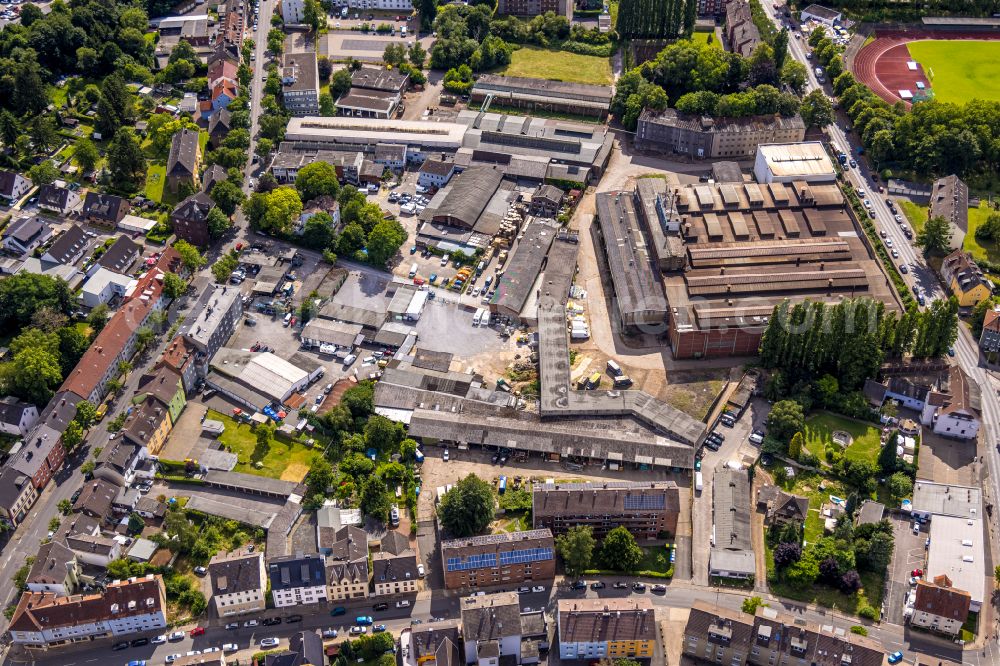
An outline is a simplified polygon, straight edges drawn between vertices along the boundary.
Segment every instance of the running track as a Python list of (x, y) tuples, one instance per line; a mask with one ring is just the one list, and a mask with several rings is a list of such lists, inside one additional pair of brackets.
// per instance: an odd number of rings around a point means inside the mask
[[(901, 100), (897, 92), (901, 89), (916, 91), (915, 81), (922, 81), (931, 88), (920, 64), (917, 71), (907, 70), (906, 62), (911, 60), (906, 44), (913, 41), (936, 40), (988, 40), (996, 37), (995, 33), (970, 31), (937, 31), (917, 29), (910, 31), (892, 31), (880, 32), (876, 38), (860, 50), (854, 60), (854, 71), (855, 77), (888, 103), (893, 104)], [(904, 101), (908, 108), (911, 103)]]

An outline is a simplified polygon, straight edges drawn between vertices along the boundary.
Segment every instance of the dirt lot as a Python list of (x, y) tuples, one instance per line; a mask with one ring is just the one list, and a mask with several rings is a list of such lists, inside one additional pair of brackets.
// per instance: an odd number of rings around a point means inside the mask
[(581, 472), (569, 472), (558, 463), (541, 459), (537, 454), (530, 457), (527, 462), (519, 463), (512, 459), (502, 466), (491, 464), (492, 453), (481, 449), (460, 450), (449, 446), (449, 462), (442, 461), (443, 447), (428, 447), (423, 451), (427, 458), (420, 469), (422, 488), (418, 504), (418, 515), (421, 520), (431, 517), (437, 488), (452, 484), (470, 474), (475, 474), (484, 480), (493, 481), (500, 475), (530, 477), (540, 480), (551, 478), (564, 481), (574, 480), (578, 481), (673, 480), (682, 490), (681, 505), (686, 508), (690, 504), (687, 497), (691, 479), (685, 474), (674, 474), (660, 469), (649, 471), (622, 469), (611, 471), (595, 465), (588, 466)]

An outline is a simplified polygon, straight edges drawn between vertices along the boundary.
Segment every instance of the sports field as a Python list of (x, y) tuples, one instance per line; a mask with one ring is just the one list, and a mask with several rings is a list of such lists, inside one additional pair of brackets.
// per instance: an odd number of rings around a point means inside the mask
[(610, 62), (608, 58), (576, 54), (564, 51), (531, 47), (522, 47), (512, 53), (510, 65), (501, 73), (508, 76), (530, 77), (587, 84), (610, 85), (612, 80)]
[(912, 58), (921, 65), (925, 73), (932, 74), (931, 85), (936, 99), (947, 102), (961, 103), (975, 98), (1000, 101), (1000, 41), (944, 40), (911, 41), (907, 46)]

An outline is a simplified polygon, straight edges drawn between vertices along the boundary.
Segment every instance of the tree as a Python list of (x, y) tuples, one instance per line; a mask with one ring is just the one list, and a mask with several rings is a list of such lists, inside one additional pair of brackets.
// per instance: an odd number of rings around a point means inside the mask
[(917, 236), (916, 242), (918, 246), (922, 247), (926, 256), (937, 255), (944, 255), (949, 251), (951, 236), (950, 226), (947, 220), (941, 216), (937, 216), (929, 219), (925, 224), (924, 228)]
[(413, 66), (419, 70), (423, 69), (426, 63), (427, 56), (427, 52), (420, 43), (419, 41), (415, 40), (408, 51), (408, 59)]
[(232, 226), (230, 218), (218, 207), (213, 207), (209, 212), (206, 219), (210, 236), (214, 239), (220, 238)]
[(426, 31), (430, 31), (434, 24), (437, 12), (437, 0), (413, 0), (413, 4), (420, 16), (421, 28)]
[(274, 142), (270, 139), (266, 137), (261, 137), (258, 141), (255, 148), (255, 153), (257, 154), (261, 161), (266, 163), (274, 149)]
[(12, 394), (40, 407), (47, 403), (62, 380), (62, 375), (57, 357), (50, 352), (40, 348), (27, 348), (15, 354), (9, 366), (7, 375), (8, 389)]
[(347, 92), (352, 87), (352, 78), (350, 69), (342, 69), (333, 73), (331, 77), (330, 88), (330, 94), (335, 98)]
[(62, 440), (64, 448), (68, 451), (70, 451), (77, 447), (83, 440), (83, 430), (80, 424), (75, 421), (70, 421), (67, 425), (64, 431)]
[(65, 516), (71, 514), (73, 503), (68, 499), (61, 499), (57, 505), (57, 507), (60, 513)]
[(333, 64), (328, 56), (318, 56), (317, 63), (318, 76), (322, 82), (326, 82), (330, 77), (333, 71)]
[(773, 556), (775, 565), (778, 569), (782, 569), (800, 560), (802, 554), (801, 547), (798, 543), (783, 542), (774, 547)]
[(105, 137), (115, 137), (119, 129), (131, 125), (135, 118), (133, 97), (120, 73), (116, 72), (104, 78), (101, 88), (101, 95), (98, 104), (96, 120), (96, 129)]
[(43, 152), (47, 152), (54, 146), (58, 140), (58, 136), (55, 124), (53, 118), (47, 115), (38, 116), (30, 123), (29, 132), (33, 144), (38, 151)]
[(187, 283), (184, 279), (172, 272), (168, 272), (164, 275), (163, 284), (163, 289), (164, 293), (167, 297), (172, 299), (177, 298), (184, 294), (188, 287)]
[(273, 423), (269, 422), (257, 425), (255, 434), (256, 440), (256, 445), (251, 456), (252, 461), (257, 462), (262, 461), (264, 457), (268, 454), (273, 437), (276, 429)]
[(141, 515), (136, 512), (132, 512), (129, 516), (127, 529), (130, 534), (140, 534), (145, 527), (145, 522)]
[(573, 578), (578, 578), (584, 571), (590, 567), (596, 542), (593, 536), (591, 527), (584, 525), (571, 527), (567, 532), (556, 539), (556, 548), (562, 560), (567, 575)]
[(337, 110), (333, 96), (325, 92), (320, 94), (319, 102), (320, 116), (329, 117), (337, 116)]
[(36, 312), (44, 308), (50, 308), (64, 314), (72, 312), (73, 297), (65, 280), (44, 275), (23, 272), (0, 279), (0, 328), (10, 331), (18, 330), (28, 325)]
[(209, 194), (212, 199), (226, 216), (231, 216), (235, 213), (238, 206), (243, 203), (246, 197), (238, 183), (231, 179), (227, 179), (217, 183), (213, 186)]
[(899, 500), (910, 497), (913, 490), (913, 481), (908, 475), (902, 472), (896, 472), (888, 478), (888, 486), (890, 494), (894, 499)]
[(318, 250), (323, 250), (329, 247), (333, 240), (334, 235), (333, 228), (333, 219), (328, 213), (320, 212), (309, 217), (305, 224), (302, 237), (303, 243), (308, 247)]
[(777, 71), (781, 71), (786, 61), (788, 50), (789, 33), (787, 28), (784, 28), (775, 35), (772, 45), (774, 61)]
[(802, 455), (804, 440), (802, 432), (796, 432), (792, 437), (789, 443), (788, 452), (789, 457), (794, 460), (799, 460)]
[(788, 87), (797, 94), (801, 94), (804, 90), (808, 79), (808, 70), (803, 64), (791, 58), (785, 62), (780, 71), (780, 82)]
[(629, 572), (634, 571), (642, 560), (643, 552), (636, 542), (634, 536), (622, 525), (611, 530), (607, 535), (601, 545), (600, 558), (605, 567), (613, 570)]
[(60, 175), (59, 171), (50, 160), (45, 160), (31, 167), (28, 171), (28, 175), (33, 185), (40, 187), (40, 186), (50, 184), (56, 180)]
[(73, 159), (82, 171), (87, 172), (94, 170), (100, 158), (100, 154), (95, 144), (88, 138), (82, 137), (76, 140), (73, 151)]
[(862, 582), (859, 574), (856, 570), (852, 569), (845, 572), (840, 578), (837, 585), (844, 594), (853, 594), (862, 588)]
[(295, 186), (302, 200), (307, 202), (324, 195), (336, 197), (340, 190), (339, 182), (335, 168), (327, 162), (321, 161), (315, 161), (301, 168), (295, 178)]
[(402, 44), (393, 42), (387, 45), (383, 54), (383, 60), (388, 66), (397, 67), (405, 61), (407, 57), (407, 52), (406, 47)]
[(373, 415), (369, 419), (364, 428), (365, 441), (367, 446), (381, 452), (392, 452), (396, 450), (404, 435), (403, 425), (379, 415)]
[(800, 113), (807, 126), (814, 126), (821, 129), (833, 123), (833, 108), (829, 99), (821, 89), (815, 89), (806, 95), (803, 99), (800, 108)]
[(198, 249), (185, 240), (181, 239), (176, 241), (173, 246), (180, 256), (183, 266), (191, 273), (195, 272), (207, 263), (206, 258), (198, 250)]
[(95, 422), (97, 415), (96, 407), (90, 401), (84, 400), (77, 404), (74, 420), (81, 425), (81, 427), (86, 429)]
[(279, 56), (283, 53), (284, 45), (284, 35), (283, 31), (277, 28), (273, 28), (268, 32), (267, 39), (267, 49), (274, 54)]
[(358, 223), (350, 223), (345, 226), (338, 239), (337, 246), (337, 252), (343, 256), (351, 257), (359, 250), (365, 246), (367, 239), (363, 228)]
[(311, 28), (314, 33), (318, 33), (325, 22), (326, 18), (325, 10), (321, 6), (319, 0), (305, 0), (303, 8), (303, 22)]
[(898, 467), (898, 456), (897, 452), (898, 442), (898, 431), (894, 431), (880, 451), (878, 458), (878, 465), (882, 474), (889, 475), (893, 473)]
[(789, 441), (794, 434), (802, 431), (806, 423), (801, 405), (793, 400), (783, 400), (774, 404), (767, 418), (768, 431), (771, 436), (783, 441)]
[(131, 129), (123, 128), (116, 132), (107, 152), (107, 161), (112, 180), (120, 189), (132, 191), (144, 176), (146, 168), (146, 162), (139, 143)]
[(230, 253), (225, 255), (212, 265), (211, 270), (217, 282), (223, 285), (228, 280), (239, 264), (238, 260), (234, 253)]
[(334, 476), (332, 467), (328, 461), (322, 456), (316, 456), (313, 460), (306, 478), (307, 488), (307, 497), (311, 499), (318, 498), (320, 503), (311, 502), (317, 508), (321, 505), (326, 496), (328, 488), (332, 485)]
[(81, 474), (87, 479), (92, 473), (95, 467), (95, 462), (87, 460), (83, 463), (80, 468)]
[(58, 529), (61, 523), (58, 517), (54, 517), (48, 522), (48, 527), (49, 531), (54, 532)]
[(445, 494), (438, 507), (438, 515), (444, 528), (450, 534), (456, 537), (464, 537), (482, 533), (493, 519), (495, 508), (495, 500), (492, 486), (472, 473), (457, 482), (451, 491)]
[(244, 204), (244, 212), (252, 225), (266, 232), (270, 232), (276, 235), (284, 235), (290, 231), (293, 221), (298, 219), (302, 211), (302, 203), (296, 190), (287, 186), (277, 188), (265, 194), (261, 193), (254, 194)]
[(999, 586), (1000, 584), (1000, 565), (996, 565), (994, 569), (994, 575), (995, 581)]
[(742, 604), (742, 611), (750, 615), (755, 615), (758, 608), (762, 606), (767, 606), (759, 596), (753, 596), (745, 599)]
[(359, 499), (359, 505), (363, 513), (384, 523), (388, 520), (391, 507), (391, 502), (384, 482), (376, 476), (369, 476), (360, 484)]
[(977, 240), (989, 242), (997, 242), (1000, 238), (1000, 213), (991, 213), (984, 222), (977, 227), (975, 234)]
[(407, 233), (400, 223), (394, 219), (383, 220), (376, 224), (368, 235), (367, 244), (369, 262), (376, 266), (384, 266), (392, 258), (407, 239)]

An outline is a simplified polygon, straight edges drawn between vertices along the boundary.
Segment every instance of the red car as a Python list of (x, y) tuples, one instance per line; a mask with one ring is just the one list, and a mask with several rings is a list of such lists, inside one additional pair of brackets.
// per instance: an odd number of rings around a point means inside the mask
[(916, 569), (915, 569), (911, 572), (911, 576), (915, 577), (919, 577), (923, 575), (923, 570), (918, 568)]
[(205, 634), (205, 628), (200, 626), (194, 628), (189, 632), (189, 636), (193, 638)]

